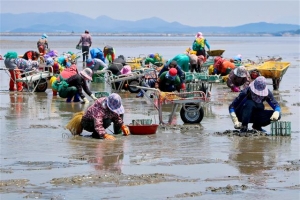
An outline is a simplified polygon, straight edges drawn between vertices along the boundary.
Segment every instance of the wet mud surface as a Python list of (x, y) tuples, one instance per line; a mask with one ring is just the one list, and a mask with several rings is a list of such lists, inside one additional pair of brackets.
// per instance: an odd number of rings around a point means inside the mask
[[(117, 135), (115, 141), (98, 140), (88, 137), (90, 133), (83, 131), (83, 137), (78, 136), (74, 137), (64, 128), (74, 113), (85, 109), (89, 106), (76, 103), (66, 104), (64, 100), (58, 97), (53, 97), (50, 88), (44, 93), (31, 93), (7, 92), (8, 75), (0, 72), (1, 78), (0, 104), (1, 138), (0, 196), (4, 199), (51, 199), (55, 200), (70, 199), (212, 199), (299, 199), (300, 184), (299, 125), (300, 87), (298, 82), (289, 81), (299, 77), (298, 62), (294, 60), (292, 65), (285, 76), (279, 91), (274, 91), (274, 95), (282, 107), (282, 120), (291, 121), (292, 125), (291, 136), (270, 136), (270, 126), (265, 127), (268, 134), (251, 130), (247, 135), (240, 136), (239, 132), (233, 129), (233, 125), (228, 113), (228, 106), (237, 94), (230, 92), (226, 86), (221, 84), (213, 84), (211, 101), (203, 106), (204, 118), (200, 124), (183, 124), (178, 111), (175, 115), (171, 125), (164, 124), (159, 126), (155, 135), (131, 135), (127, 137)], [(135, 98), (136, 93), (122, 92), (123, 103), (126, 111), (124, 120), (126, 124), (130, 124), (133, 119), (152, 119), (153, 123), (158, 123), (158, 117), (157, 112), (150, 102), (143, 98)], [(171, 109), (171, 104), (163, 107), (163, 120), (167, 122)], [(106, 87), (98, 83), (91, 83), (90, 87), (93, 92), (102, 90)], [(107, 133), (111, 133), (112, 127), (108, 127)]]

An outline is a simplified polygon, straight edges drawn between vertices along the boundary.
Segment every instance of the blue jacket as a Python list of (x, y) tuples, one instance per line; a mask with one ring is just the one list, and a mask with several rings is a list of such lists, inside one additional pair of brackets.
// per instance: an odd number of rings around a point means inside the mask
[(101, 60), (105, 63), (105, 61), (104, 54), (100, 48), (94, 48), (90, 50), (91, 57), (92, 59), (97, 58)]
[[(240, 93), (238, 97), (237, 96), (229, 106), (229, 113), (236, 112), (237, 109), (241, 109), (242, 108), (244, 103), (248, 100), (252, 100), (251, 94), (251, 90), (250, 87), (246, 87), (248, 88), (243, 89)], [(272, 107), (274, 111), (278, 111), (281, 112), (281, 109), (279, 103), (275, 100), (273, 95), (271, 91), (269, 89), (268, 91), (268, 96), (267, 96), (262, 100), (262, 104), (265, 101)]]

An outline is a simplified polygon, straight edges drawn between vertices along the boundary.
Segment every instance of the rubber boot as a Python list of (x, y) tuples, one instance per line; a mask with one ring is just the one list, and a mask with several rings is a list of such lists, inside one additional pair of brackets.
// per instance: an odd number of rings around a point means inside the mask
[(80, 102), (80, 97), (78, 93), (76, 93), (74, 97), (73, 102)]
[(57, 96), (57, 91), (54, 91), (53, 89), (53, 96)]
[(9, 87), (9, 91), (15, 91), (16, 90), (15, 85), (15, 78), (14, 71), (13, 70), (9, 70), (10, 76)]
[(144, 95), (143, 91), (140, 91), (136, 96), (136, 98), (143, 97), (144, 97)]
[[(16, 83), (17, 87), (17, 91), (21, 92), (22, 90), (23, 92), (23, 83), (22, 82), (18, 82)], [(20, 74), (17, 76), (15, 77), (18, 79), (22, 78), (21, 77)]]
[(69, 103), (71, 102), (73, 97), (67, 97), (66, 102)]

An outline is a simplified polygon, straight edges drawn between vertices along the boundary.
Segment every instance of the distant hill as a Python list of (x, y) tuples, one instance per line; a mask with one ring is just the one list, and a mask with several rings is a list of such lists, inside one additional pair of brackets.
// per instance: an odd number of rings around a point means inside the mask
[(22, 14), (0, 13), (0, 20), (1, 24), (0, 28), (0, 32), (13, 33), (40, 33), (44, 32), (59, 33), (81, 33), (86, 29), (87, 29), (94, 33), (145, 33), (184, 34), (194, 33), (200, 31), (204, 32), (206, 35), (211, 34), (268, 34), (281, 35), (287, 32), (294, 35), (300, 29), (300, 25), (286, 24), (276, 24), (263, 22), (246, 24), (241, 26), (229, 27), (206, 26), (194, 27), (185, 25), (175, 22), (170, 23), (155, 17), (136, 21), (116, 20), (106, 16), (99, 16), (98, 18), (94, 19), (82, 15), (66, 12), (50, 12), (48, 13), (28, 13)]

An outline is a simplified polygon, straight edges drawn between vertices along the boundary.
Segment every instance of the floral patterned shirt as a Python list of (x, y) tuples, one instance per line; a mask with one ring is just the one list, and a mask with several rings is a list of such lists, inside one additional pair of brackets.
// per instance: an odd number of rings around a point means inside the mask
[(111, 119), (111, 120), (114, 124), (121, 125), (123, 124), (123, 121), (121, 117), (117, 113), (113, 112), (107, 107), (106, 102), (107, 97), (103, 97), (96, 100), (93, 105), (90, 106), (86, 111), (83, 117), (87, 119), (93, 119), (94, 121), (94, 127), (97, 132), (100, 136), (101, 137), (103, 137), (106, 132), (103, 126), (103, 119)]

